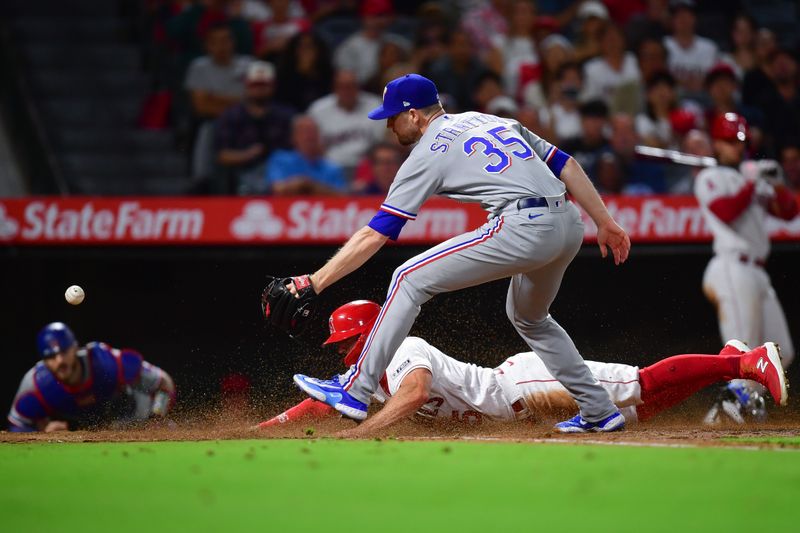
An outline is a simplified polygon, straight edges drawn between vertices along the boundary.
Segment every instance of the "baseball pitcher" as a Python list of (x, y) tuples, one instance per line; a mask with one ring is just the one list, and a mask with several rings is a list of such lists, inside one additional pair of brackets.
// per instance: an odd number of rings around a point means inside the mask
[[(770, 242), (766, 226), (766, 214), (789, 221), (797, 215), (798, 208), (794, 195), (783, 185), (779, 165), (774, 161), (743, 161), (747, 130), (745, 120), (734, 112), (716, 116), (711, 128), (713, 146), (720, 166), (704, 169), (697, 177), (694, 188), (706, 222), (712, 233), (714, 254), (705, 271), (702, 283), (704, 293), (716, 308), (722, 340), (736, 337), (753, 346), (771, 340), (781, 345), (784, 369), (794, 359), (794, 349), (783, 310), (765, 268), (770, 249)], [(761, 389), (738, 379), (725, 387), (719, 401), (735, 400), (743, 411), (761, 411), (757, 404)], [(725, 412), (715, 404), (706, 421), (713, 422)], [(734, 420), (741, 421), (742, 417), (734, 415)]]
[[(385, 405), (378, 413), (353, 429), (342, 432), (342, 436), (357, 437), (388, 426), (411, 415), (424, 418), (441, 418), (465, 422), (480, 422), (483, 418), (502, 421), (530, 419), (537, 420), (565, 410), (575, 410), (576, 404), (566, 390), (548, 371), (540, 357), (534, 352), (516, 354), (494, 369), (480, 367), (455, 360), (420, 338), (408, 337), (402, 342), (381, 379), (372, 399)], [(787, 400), (786, 380), (780, 364), (779, 348), (771, 342), (752, 350), (740, 341), (729, 341), (719, 355), (688, 354), (669, 357), (642, 369), (630, 365), (586, 361), (591, 372), (629, 421), (645, 420), (679, 403), (711, 383), (738, 377), (753, 378), (768, 388), (777, 405), (785, 405)], [(330, 319), (330, 336), (325, 344), (335, 344), (346, 365), (355, 364), (372, 325), (379, 315), (380, 307), (372, 302), (362, 300), (348, 303), (335, 310)], [(304, 418), (321, 418), (336, 413), (329, 405), (308, 399), (258, 426), (262, 428)]]
[(13, 432), (54, 431), (83, 428), (109, 422), (126, 422), (145, 419), (151, 416), (165, 416), (174, 402), (175, 388), (173, 381), (167, 373), (144, 360), (139, 353), (128, 349), (118, 350), (100, 342), (92, 342), (80, 349), (72, 331), (64, 323), (56, 322), (44, 327), (37, 336), (37, 347), (41, 359), (23, 378), (8, 416), (9, 430)]
[[(269, 286), (264, 299), (264, 318), (274, 323), (289, 324), (289, 332), (308, 315), (308, 305), (321, 291), (361, 266), (390, 239), (397, 239), (406, 221), (414, 220), (422, 204), (432, 195), (441, 195), (461, 201), (480, 203), (490, 215), (487, 223), (474, 231), (455, 237), (407, 261), (393, 273), (385, 303), (355, 364), (347, 373), (329, 381), (295, 374), (295, 383), (309, 395), (331, 405), (347, 417), (362, 421), (367, 415), (367, 405), (392, 357), (409, 332), (422, 304), (436, 295), (511, 276), (505, 312), (527, 344), (536, 351), (551, 374), (567, 389), (580, 407), (580, 415), (557, 426), (560, 431), (613, 431), (624, 427), (624, 418), (585, 364), (569, 336), (548, 313), (565, 271), (583, 243), (583, 225), (577, 208), (565, 198), (566, 191), (585, 209), (598, 226), (598, 243), (604, 257), (610, 246), (617, 264), (627, 260), (631, 243), (625, 231), (616, 224), (580, 166), (568, 155), (512, 120), (475, 112), (450, 115), (442, 109), (434, 83), (414, 73), (389, 82), (384, 92), (383, 104), (369, 114), (371, 119), (384, 120), (403, 145), (416, 145), (394, 179), (384, 203), (369, 224), (357, 232), (325, 266), (313, 274), (282, 280)], [(279, 293), (287, 290), (298, 296), (290, 302)]]

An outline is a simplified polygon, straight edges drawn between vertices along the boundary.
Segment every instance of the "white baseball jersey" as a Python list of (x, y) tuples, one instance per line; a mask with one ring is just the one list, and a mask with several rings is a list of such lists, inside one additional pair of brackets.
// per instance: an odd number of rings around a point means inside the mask
[(695, 36), (692, 45), (688, 48), (682, 48), (672, 36), (664, 37), (663, 43), (668, 52), (668, 68), (677, 79), (682, 82), (692, 78), (701, 78), (718, 62), (718, 49), (714, 42), (706, 38)]
[(325, 157), (345, 168), (354, 168), (372, 145), (382, 140), (386, 129), (382, 122), (370, 120), (367, 116), (368, 111), (381, 104), (381, 99), (371, 94), (362, 92), (359, 96), (355, 107), (351, 111), (338, 106), (336, 94), (332, 94), (321, 98), (312, 103), (307, 113), (318, 123), (323, 143), (326, 147)]
[(583, 67), (584, 89), (582, 98), (586, 101), (600, 98), (608, 104), (612, 103), (617, 87), (627, 83), (639, 82), (641, 77), (636, 58), (631, 52), (625, 52), (621, 70), (614, 70), (604, 58), (600, 57), (589, 60)]
[[(511, 406), (520, 399), (526, 408), (524, 417), (546, 415), (556, 409), (577, 409), (577, 405), (566, 390), (547, 370), (542, 360), (533, 352), (518, 353), (493, 370), (455, 360), (420, 338), (408, 337), (403, 342), (390, 363), (373, 398), (382, 403), (397, 392), (406, 376), (415, 369), (424, 368), (432, 375), (429, 400), (416, 414), (426, 418), (445, 418), (459, 421), (476, 422), (486, 418), (491, 420), (510, 421), (521, 418)], [(620, 408), (631, 407), (641, 403), (638, 367), (587, 361), (592, 374), (609, 393), (613, 402)], [(627, 420), (635, 420), (635, 409), (624, 411)]]
[(721, 166), (704, 169), (695, 180), (695, 195), (700, 205), (709, 228), (713, 235), (713, 251), (719, 255), (746, 255), (753, 258), (764, 259), (769, 255), (770, 244), (765, 222), (766, 211), (755, 195), (750, 205), (734, 220), (729, 224), (722, 222), (708, 207), (716, 199), (734, 195), (746, 185), (747, 181), (740, 171), (730, 167)]
[(492, 420), (515, 420), (511, 404), (495, 378), (495, 372), (491, 369), (455, 360), (420, 338), (408, 336), (403, 342), (390, 363), (374, 397), (382, 403), (396, 393), (405, 377), (415, 369), (424, 368), (431, 372), (432, 378), (429, 402), (419, 410), (419, 414), (429, 418), (442, 417), (460, 420), (479, 420), (484, 416)]

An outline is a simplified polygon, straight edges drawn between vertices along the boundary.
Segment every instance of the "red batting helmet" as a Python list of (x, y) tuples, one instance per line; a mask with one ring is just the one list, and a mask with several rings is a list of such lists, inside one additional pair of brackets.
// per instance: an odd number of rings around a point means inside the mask
[(715, 116), (710, 131), (712, 139), (716, 140), (731, 141), (745, 141), (747, 125), (744, 117), (735, 113), (726, 113)]
[(349, 366), (355, 363), (360, 355), (366, 341), (367, 336), (380, 312), (381, 308), (377, 303), (366, 300), (356, 300), (343, 305), (333, 311), (329, 319), (330, 335), (323, 345), (340, 342), (358, 335), (360, 336), (354, 346), (346, 355), (344, 359), (345, 365)]

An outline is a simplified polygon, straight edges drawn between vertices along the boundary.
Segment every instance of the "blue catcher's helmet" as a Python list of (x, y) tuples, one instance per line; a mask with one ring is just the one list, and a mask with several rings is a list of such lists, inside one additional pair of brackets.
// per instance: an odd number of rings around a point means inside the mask
[(61, 322), (54, 322), (47, 325), (38, 333), (36, 341), (37, 343), (37, 350), (41, 358), (47, 358), (66, 351), (72, 347), (77, 345), (77, 341), (73, 333), (67, 325)]

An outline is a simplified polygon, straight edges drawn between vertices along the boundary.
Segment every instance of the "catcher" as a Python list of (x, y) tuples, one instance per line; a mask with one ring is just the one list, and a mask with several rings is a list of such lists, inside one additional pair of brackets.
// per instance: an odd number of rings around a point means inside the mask
[(151, 416), (165, 416), (174, 402), (175, 386), (172, 379), (166, 372), (144, 360), (138, 352), (128, 349), (119, 350), (100, 342), (92, 342), (80, 348), (73, 333), (66, 324), (55, 322), (45, 326), (38, 334), (36, 340), (40, 361), (24, 375), (8, 416), (9, 430), (13, 432), (29, 432), (36, 431), (53, 432), (89, 427), (111, 422), (127, 422), (146, 419)]
[[(545, 418), (564, 410), (577, 410), (577, 405), (562, 385), (550, 375), (535, 351), (516, 354), (494, 369), (480, 367), (455, 360), (420, 338), (407, 337), (395, 354), (373, 398), (384, 406), (379, 412), (355, 428), (341, 432), (341, 436), (358, 437), (383, 428), (414, 414), (427, 419), (439, 417), (457, 421), (478, 422), (484, 418), (501, 421)], [(753, 379), (767, 387), (777, 405), (786, 405), (788, 393), (778, 346), (770, 342), (752, 350), (740, 341), (732, 340), (727, 343), (718, 355), (690, 354), (672, 356), (644, 368), (620, 364), (586, 361), (591, 371), (629, 421), (646, 420), (679, 403), (708, 385), (735, 378)], [(330, 335), (325, 344), (335, 344), (347, 367), (354, 363), (381, 308), (374, 302), (361, 300), (348, 303), (335, 310), (329, 319)], [(312, 399), (306, 400), (258, 426), (263, 428), (307, 417), (319, 418), (337, 413), (329, 405)]]

